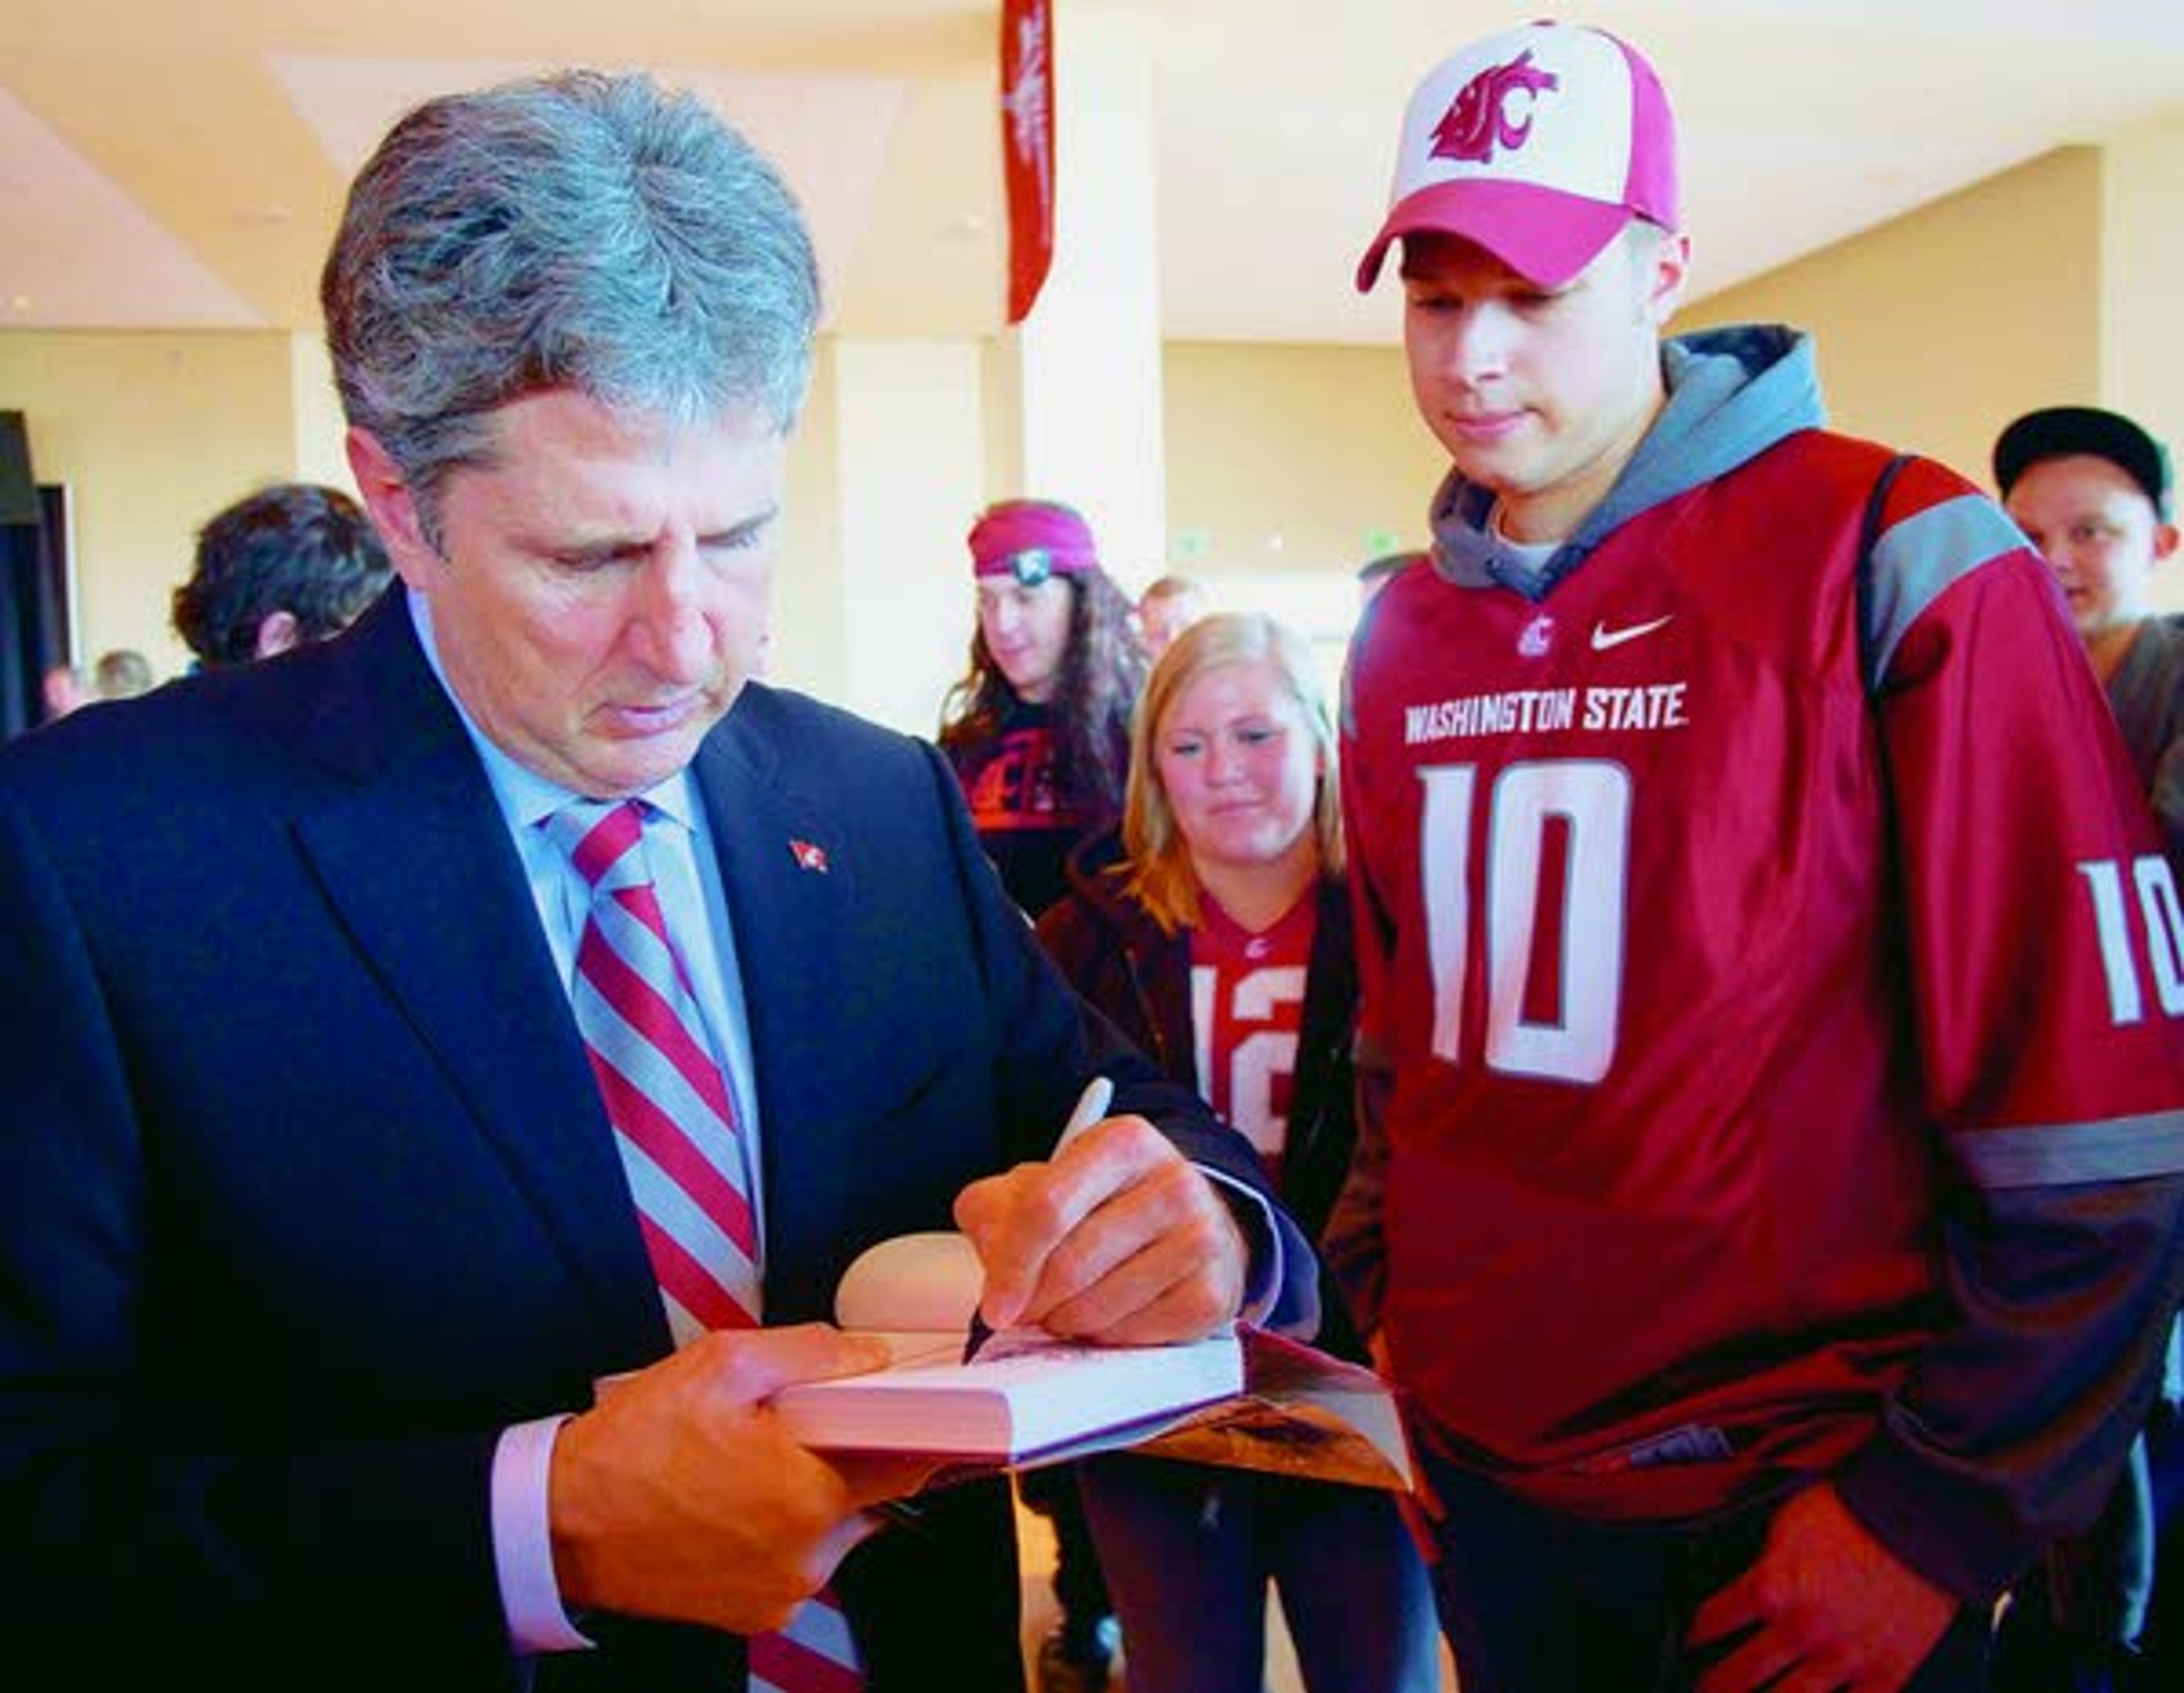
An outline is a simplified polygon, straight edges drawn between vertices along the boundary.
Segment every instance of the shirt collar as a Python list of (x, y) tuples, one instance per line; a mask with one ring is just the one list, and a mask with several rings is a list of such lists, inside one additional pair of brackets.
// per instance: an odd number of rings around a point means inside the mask
[[(584, 797), (535, 773), (504, 752), (482, 730), (448, 680), (433, 636), (429, 597), (409, 588), (404, 597), (414, 629), (432, 673), (453, 707), (479, 756), (498, 805), (512, 830), (532, 829), (574, 799)], [(637, 796), (687, 830), (694, 827), (695, 802), (687, 767)]]

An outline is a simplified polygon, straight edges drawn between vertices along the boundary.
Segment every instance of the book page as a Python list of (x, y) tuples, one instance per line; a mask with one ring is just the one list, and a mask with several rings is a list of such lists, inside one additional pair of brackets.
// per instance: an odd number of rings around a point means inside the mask
[(1235, 1394), (1245, 1382), (1240, 1344), (1233, 1332), (1169, 1345), (1106, 1346), (1065, 1340), (1033, 1332), (1000, 1333), (970, 1365), (961, 1361), (961, 1336), (908, 1338), (897, 1361), (872, 1372), (788, 1385), (769, 1401), (794, 1438), (813, 1448), (964, 1455), (1017, 1462), (1064, 1442), (1107, 1434)]
[(960, 1362), (968, 1321), (983, 1285), (983, 1269), (967, 1237), (935, 1230), (879, 1242), (850, 1266), (838, 1291), (837, 1316), (842, 1327), (882, 1334), (895, 1360), (883, 1372), (789, 1389), (783, 1395), (800, 1438), (822, 1449), (922, 1450), (955, 1456), (931, 1485), (1117, 1450), (1397, 1490), (1414, 1485), (1407, 1440), (1396, 1400), (1377, 1374), (1304, 1344), (1247, 1326), (1216, 1339), (1241, 1356), (1206, 1366), (1202, 1342), (1178, 1348), (1102, 1347), (1058, 1338), (1036, 1328), (1001, 1332), (969, 1366)]

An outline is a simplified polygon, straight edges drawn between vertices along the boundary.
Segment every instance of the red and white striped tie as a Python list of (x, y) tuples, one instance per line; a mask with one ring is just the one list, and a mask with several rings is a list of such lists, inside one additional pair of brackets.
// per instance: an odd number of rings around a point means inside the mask
[[(593, 891), (590, 910), (578, 944), (571, 1001), (607, 1109), (677, 1345), (710, 1328), (755, 1327), (763, 1306), (745, 1152), (727, 1081), (708, 1044), (683, 960), (674, 947), (643, 853), (643, 803), (577, 801), (547, 819), (548, 830)], [(778, 1631), (750, 1640), (753, 1693), (855, 1693), (864, 1683), (854, 1640), (834, 1595), (822, 1590)]]

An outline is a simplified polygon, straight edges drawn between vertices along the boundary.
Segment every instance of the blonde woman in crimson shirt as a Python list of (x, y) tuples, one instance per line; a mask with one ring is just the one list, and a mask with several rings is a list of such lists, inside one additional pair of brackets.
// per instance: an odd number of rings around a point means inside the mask
[[(1356, 994), (1337, 806), (1334, 737), (1306, 642), (1266, 617), (1217, 612), (1186, 629), (1155, 667), (1136, 720), (1123, 825), (1082, 847), (1071, 863), (1072, 893), (1040, 920), (1039, 937), (1080, 992), (1177, 1079), (1194, 1086), (1257, 1147), (1286, 1206), (1308, 1233), (1318, 1232), (1348, 1168), (1353, 1142), (1349, 1053)], [(1429, 1693), (1440, 1685), (1435, 1627), (1425, 1573), (1390, 1495), (1371, 1489), (1123, 1456), (1084, 1465), (1082, 1489), (1120, 1619), (1132, 1683), (1169, 1693), (1255, 1693), (1263, 1685), (1268, 1584), (1278, 1591), (1308, 1693)], [(1323, 1346), (1361, 1361), (1365, 1351), (1330, 1282), (1323, 1287)]]

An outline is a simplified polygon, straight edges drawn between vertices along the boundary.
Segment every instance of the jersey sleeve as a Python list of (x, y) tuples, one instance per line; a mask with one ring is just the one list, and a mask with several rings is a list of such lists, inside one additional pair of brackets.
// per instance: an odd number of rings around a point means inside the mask
[(2149, 800), (2164, 838), (2173, 870), (2184, 865), (2184, 735), (2180, 735), (2163, 749), (2156, 766)]
[[(1360, 761), (1348, 756), (1355, 722), (1348, 708), (1346, 670), (1342, 731), (1346, 743), (1340, 768), (1358, 999), (1353, 1042), (1353, 1106), (1357, 1140), (1320, 1239), (1321, 1257), (1343, 1296), (1359, 1335), (1369, 1338), (1379, 1328), (1388, 1281), (1384, 1204), (1388, 1152), (1386, 1113), (1393, 1078), (1392, 1035), (1386, 1020), (1390, 969), (1390, 925), (1384, 906), (1377, 893), (1373, 863), (1361, 823), (1370, 813), (1357, 778)], [(1370, 627), (1368, 622), (1355, 638), (1362, 645)]]
[(1846, 1503), (1908, 1562), (1959, 1595), (1991, 1596), (2056, 1535), (2091, 1521), (2144, 1418), (2184, 1278), (2178, 1224), (2184, 1192), (2184, 929), (2176, 887), (2124, 747), (2049, 575), (1997, 506), (1940, 467), (1916, 461), (1900, 481), (1872, 561), (1875, 720), (1892, 799), (1899, 899), (1916, 1012), (1917, 1061), (1949, 1175), (1942, 1234), (1948, 1306), (1937, 1333), (1888, 1408), (1880, 1435), (1837, 1479)]

